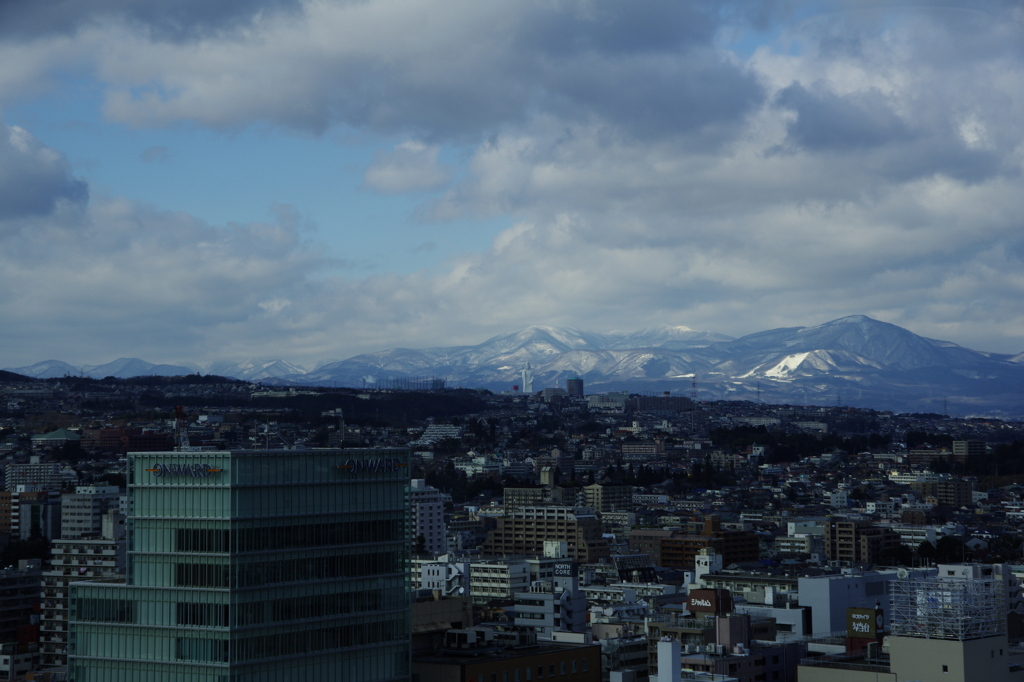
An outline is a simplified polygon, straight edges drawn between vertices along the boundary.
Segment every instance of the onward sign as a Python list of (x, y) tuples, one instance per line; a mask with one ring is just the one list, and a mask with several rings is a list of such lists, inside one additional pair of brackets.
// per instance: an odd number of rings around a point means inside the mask
[(152, 472), (155, 477), (178, 477), (207, 478), (213, 473), (219, 472), (222, 470), (213, 468), (208, 463), (186, 464), (175, 463), (169, 464), (157, 463), (151, 468), (145, 470), (148, 472)]
[(370, 459), (359, 460), (349, 459), (343, 464), (338, 466), (339, 469), (352, 475), (364, 473), (393, 473), (408, 465), (396, 458), (372, 458)]

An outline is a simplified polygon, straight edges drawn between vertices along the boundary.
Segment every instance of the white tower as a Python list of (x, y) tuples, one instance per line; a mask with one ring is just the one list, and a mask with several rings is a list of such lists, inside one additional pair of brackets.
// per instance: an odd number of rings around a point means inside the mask
[(522, 373), (523, 393), (534, 393), (533, 384), (534, 374), (529, 361)]

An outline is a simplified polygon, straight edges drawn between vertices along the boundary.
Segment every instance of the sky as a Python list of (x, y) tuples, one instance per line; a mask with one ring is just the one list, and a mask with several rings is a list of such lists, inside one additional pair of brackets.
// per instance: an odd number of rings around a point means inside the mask
[(1015, 354), (1024, 351), (1024, 12), (1020, 2), (873, 2), (582, 0), (53, 0), (5, 0), (0, 15), (0, 367), (18, 367), (53, 358), (82, 366), (128, 357), (176, 364), (275, 358), (306, 366), (388, 348), (466, 345), (537, 324), (606, 332), (672, 324), (737, 336), (778, 327), (808, 326), (859, 313), (978, 350)]

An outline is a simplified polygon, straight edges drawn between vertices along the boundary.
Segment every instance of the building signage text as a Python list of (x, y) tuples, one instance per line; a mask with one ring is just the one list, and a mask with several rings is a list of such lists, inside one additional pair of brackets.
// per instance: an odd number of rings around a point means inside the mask
[(578, 575), (577, 565), (575, 563), (567, 562), (565, 563), (558, 563), (554, 564), (553, 571), (555, 577), (577, 577)]
[(151, 468), (145, 470), (151, 472), (157, 477), (171, 477), (178, 476), (182, 477), (203, 478), (209, 477), (213, 473), (222, 471), (212, 467), (207, 463), (186, 464), (176, 463), (167, 464), (157, 463)]
[(855, 638), (861, 638), (874, 639), (882, 631), (883, 621), (883, 615), (880, 610), (865, 608), (849, 608), (847, 611), (847, 636)]
[(337, 467), (351, 474), (368, 473), (392, 473), (407, 465), (397, 458), (371, 458), (373, 459), (357, 460), (349, 459), (343, 464)]

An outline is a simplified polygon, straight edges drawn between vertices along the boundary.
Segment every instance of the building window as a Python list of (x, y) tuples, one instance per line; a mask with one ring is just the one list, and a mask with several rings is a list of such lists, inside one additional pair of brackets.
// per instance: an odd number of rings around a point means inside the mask
[(560, 674), (565, 676), (566, 672), (566, 664), (563, 660), (563, 662), (560, 662)]
[(584, 672), (588, 672), (588, 659), (584, 658), (586, 659), (582, 659), (582, 671)]
[(942, 672), (944, 673), (948, 673), (948, 665), (942, 665)]
[(537, 667), (537, 675), (538, 679), (542, 679), (544, 676), (544, 669), (543, 665), (541, 665)]

